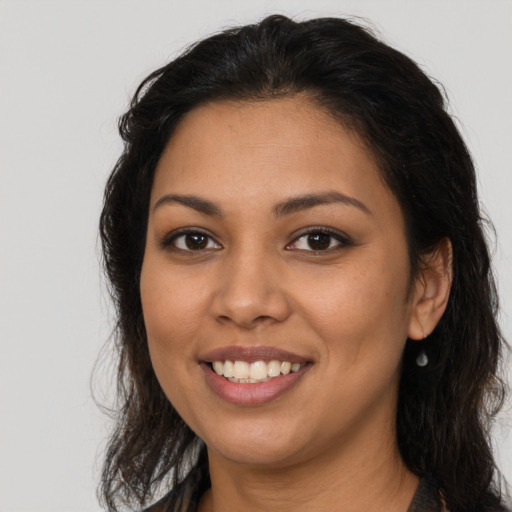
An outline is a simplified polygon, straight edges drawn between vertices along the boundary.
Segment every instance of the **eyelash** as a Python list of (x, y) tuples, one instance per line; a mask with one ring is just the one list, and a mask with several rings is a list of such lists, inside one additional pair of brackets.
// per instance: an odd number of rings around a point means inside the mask
[[(215, 250), (223, 248), (218, 242), (205, 231), (195, 228), (184, 228), (165, 237), (160, 244), (164, 248), (183, 253), (190, 252), (202, 252), (206, 250), (211, 250), (212, 247), (208, 247), (212, 242), (218, 246), (213, 248)], [(286, 247), (287, 250), (293, 250), (293, 245), (303, 238), (318, 235), (323, 235), (328, 237), (328, 247), (321, 249), (297, 249), (298, 251), (316, 253), (316, 254), (329, 252), (341, 249), (341, 248), (354, 245), (353, 241), (344, 233), (333, 229), (321, 226), (307, 227), (289, 244)], [(176, 242), (180, 237), (197, 236), (206, 237), (208, 246), (196, 249), (188, 249), (177, 247)], [(331, 247), (333, 239), (338, 243)]]

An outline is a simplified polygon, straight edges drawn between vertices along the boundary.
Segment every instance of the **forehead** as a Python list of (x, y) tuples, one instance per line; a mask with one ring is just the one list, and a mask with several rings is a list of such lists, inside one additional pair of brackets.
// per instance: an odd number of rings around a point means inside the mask
[[(203, 104), (191, 110), (181, 119), (173, 133), (166, 148), (167, 151), (174, 150), (186, 140), (187, 147), (200, 152), (206, 150), (211, 151), (215, 145), (232, 146), (241, 145), (245, 148), (256, 148), (266, 146), (276, 149), (281, 148), (314, 146), (320, 150), (339, 145), (339, 136), (350, 139), (353, 144), (363, 148), (368, 157), (372, 158), (372, 153), (355, 131), (348, 128), (311, 98), (301, 93), (291, 97), (253, 101), (219, 101)], [(189, 138), (190, 132), (194, 132), (194, 138)]]
[(280, 196), (334, 190), (353, 195), (363, 195), (369, 203), (375, 203), (377, 196), (391, 195), (383, 180), (372, 153), (355, 132), (347, 128), (308, 98), (297, 96), (262, 101), (238, 102), (214, 102), (201, 105), (185, 115), (172, 135), (157, 166), (153, 193), (186, 193), (203, 191), (215, 199), (216, 195), (234, 198), (260, 196), (278, 201)]

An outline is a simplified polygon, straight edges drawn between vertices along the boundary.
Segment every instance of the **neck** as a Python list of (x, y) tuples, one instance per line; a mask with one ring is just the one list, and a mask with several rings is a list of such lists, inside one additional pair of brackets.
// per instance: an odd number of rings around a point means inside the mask
[(212, 487), (204, 496), (199, 509), (200, 512), (221, 512), (227, 510), (243, 510), (247, 512), (266, 512), (271, 509), (283, 512), (329, 512), (341, 509), (345, 512), (373, 511), (386, 512), (407, 511), (418, 484), (418, 478), (406, 468), (399, 454), (392, 434), (393, 441), (382, 442), (382, 431), (380, 436), (366, 438), (368, 442), (363, 450), (354, 449), (353, 441), (348, 444), (340, 442), (340, 446), (331, 447), (319, 456), (294, 463), (273, 464), (272, 468), (240, 464), (226, 459), (209, 449), (209, 462)]

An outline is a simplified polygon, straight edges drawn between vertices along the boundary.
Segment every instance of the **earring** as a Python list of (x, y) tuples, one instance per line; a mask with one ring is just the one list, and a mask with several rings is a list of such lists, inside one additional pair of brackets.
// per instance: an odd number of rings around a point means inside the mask
[[(429, 362), (428, 357), (424, 349), (422, 349), (418, 354), (416, 359), (416, 363), (418, 367), (425, 367), (428, 363)], [(427, 336), (423, 329), (424, 339), (424, 341), (427, 337)]]
[(422, 349), (419, 353), (416, 359), (416, 363), (418, 367), (425, 367), (428, 363), (428, 357), (424, 349)]

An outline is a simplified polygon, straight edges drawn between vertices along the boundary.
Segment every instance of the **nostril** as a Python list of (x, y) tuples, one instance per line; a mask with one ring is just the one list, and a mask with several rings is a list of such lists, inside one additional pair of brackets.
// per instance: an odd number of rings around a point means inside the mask
[(229, 316), (225, 315), (220, 315), (216, 317), (216, 321), (220, 323), (222, 323), (229, 322), (230, 320)]
[(271, 317), (266, 315), (262, 315), (257, 317), (253, 320), (256, 321), (260, 321), (270, 319)]

